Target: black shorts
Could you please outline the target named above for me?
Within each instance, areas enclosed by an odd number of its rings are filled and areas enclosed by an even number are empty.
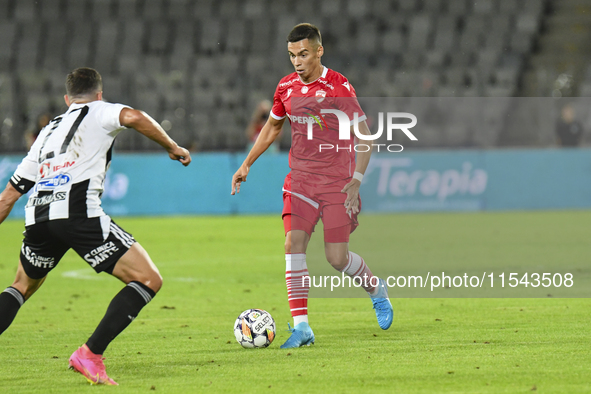
[[[135,241],[132,235],[123,230],[107,215],[101,217],[91,218],[79,218],[52,220],[39,223],[26,227],[25,236],[21,249],[20,260],[26,273],[30,278],[37,279],[43,278],[56,266],[67,251],[72,248],[98,273],[105,271],[111,274],[115,264],[129,249]]]

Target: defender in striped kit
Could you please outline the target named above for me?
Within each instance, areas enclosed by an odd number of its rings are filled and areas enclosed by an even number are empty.
[[[65,101],[69,108],[65,113],[53,119],[41,132],[0,196],[0,224],[7,217],[15,203],[23,195],[31,191],[25,210],[25,235],[22,245],[17,273],[13,284],[0,294],[0,334],[9,327],[23,303],[37,291],[49,273],[69,249],[74,249],[97,273],[106,272],[120,279],[127,285],[114,297],[98,327],[86,343],[73,353],[69,361],[70,367],[85,376],[91,384],[118,385],[106,375],[102,355],[109,343],[135,319],[143,307],[151,301],[162,285],[162,278],[148,254],[132,236],[116,224],[101,208],[101,199],[106,173],[110,164],[114,140],[119,133],[127,128],[133,128],[162,146],[173,160],[177,160],[186,166],[192,161],[187,149],[179,147],[149,115],[121,104],[102,102],[102,79],[98,71],[88,68],[79,68],[67,75]]]

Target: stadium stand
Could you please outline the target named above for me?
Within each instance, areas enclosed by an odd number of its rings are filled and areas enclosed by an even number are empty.
[[[544,24],[557,0],[365,0],[301,1],[273,0],[117,0],[0,0],[0,153],[26,150],[23,134],[41,112],[60,112],[64,106],[58,99],[63,93],[62,82],[67,71],[80,66],[96,67],[104,77],[106,99],[144,109],[169,128],[178,141],[199,150],[241,150],[247,145],[243,130],[258,99],[272,97],[277,81],[292,69],[285,51],[285,38],[292,26],[304,20],[317,24],[323,33],[326,52],[324,64],[348,76],[360,97],[509,97],[523,94],[522,79],[531,72],[537,42],[544,34]],[[499,125],[495,131],[484,136],[476,136],[465,125],[447,133],[422,139],[424,147],[488,146],[503,145]],[[152,149],[153,145],[133,133],[125,133],[117,140],[117,148],[123,150]],[[591,93],[591,72],[590,68],[580,90],[587,95]],[[504,100],[489,111],[507,111]],[[289,133],[284,133],[284,145],[289,143]],[[310,17],[310,10],[319,10]]]

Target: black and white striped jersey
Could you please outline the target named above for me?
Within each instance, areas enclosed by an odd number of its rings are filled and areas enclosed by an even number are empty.
[[[101,207],[101,198],[106,172],[110,165],[112,149],[115,137],[124,129],[119,120],[120,111],[127,106],[97,101],[80,104],[72,104],[65,113],[53,119],[41,132],[27,155],[19,165],[10,181],[13,186],[23,194],[34,188],[25,207],[26,226],[49,220],[77,217],[93,218],[105,215]]]

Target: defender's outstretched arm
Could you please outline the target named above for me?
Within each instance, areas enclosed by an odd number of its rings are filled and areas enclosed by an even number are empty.
[[[144,112],[139,110],[128,108],[124,108],[120,114],[120,122],[122,126],[133,128],[142,134],[161,145],[168,152],[171,159],[180,161],[184,166],[188,166],[191,161],[190,154],[187,149],[178,146],[176,142],[170,138],[166,132],[154,119]]]

